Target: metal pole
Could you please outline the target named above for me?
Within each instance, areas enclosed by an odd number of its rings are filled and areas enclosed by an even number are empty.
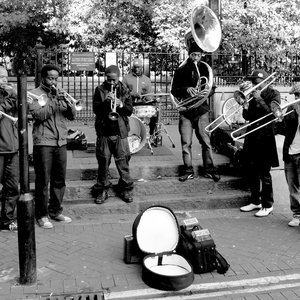
[[[28,136],[27,113],[27,76],[24,74],[18,76],[18,121],[19,143],[20,178],[20,198],[17,205],[18,235],[19,262],[20,276],[20,284],[30,284],[35,283],[37,278],[36,271],[36,255],[35,232],[35,219],[34,200],[33,196],[30,192],[29,175],[28,152]]]

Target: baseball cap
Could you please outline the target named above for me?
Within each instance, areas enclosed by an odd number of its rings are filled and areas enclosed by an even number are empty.
[[[135,67],[142,67],[143,65],[142,60],[137,58],[135,59],[134,59],[132,64],[134,68]]]
[[[201,52],[202,54],[203,50],[196,44],[198,43],[192,42],[188,50],[188,54],[190,55],[192,53],[197,52]]]
[[[111,65],[105,69],[105,75],[111,74],[113,73],[118,75],[116,76],[120,76],[120,72],[119,68],[115,65]]]
[[[296,83],[295,83],[289,92],[289,94],[294,94],[296,93],[300,94],[300,82]]]
[[[252,80],[259,78],[262,79],[266,79],[269,75],[265,70],[261,69],[255,69],[248,78]]]

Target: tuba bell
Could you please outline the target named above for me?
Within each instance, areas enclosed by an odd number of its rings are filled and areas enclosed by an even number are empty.
[[[190,20],[191,29],[186,32],[185,37],[185,43],[188,49],[195,42],[204,52],[213,52],[217,50],[220,44],[222,35],[220,22],[214,12],[207,6],[202,5],[193,9]],[[173,103],[178,110],[185,110],[195,108],[199,106],[207,100],[210,94],[213,84],[213,73],[211,68],[206,62],[201,62],[207,69],[208,77],[203,76],[199,76],[199,80],[197,86],[199,93],[197,96],[193,96],[183,99],[176,99],[170,92],[170,96]],[[199,72],[197,64],[195,69]],[[184,65],[185,61],[180,65]],[[171,83],[171,91],[172,89],[172,81]]]

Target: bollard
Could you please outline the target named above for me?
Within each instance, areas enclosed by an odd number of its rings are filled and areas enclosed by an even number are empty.
[[[20,274],[20,278],[19,280],[21,284],[31,284],[36,282],[36,255],[35,232],[35,220],[34,197],[30,194],[29,175],[28,150],[28,136],[27,113],[27,80],[26,75],[23,74],[18,77],[18,121],[19,143],[20,176],[20,197],[17,206],[18,236],[19,264]]]

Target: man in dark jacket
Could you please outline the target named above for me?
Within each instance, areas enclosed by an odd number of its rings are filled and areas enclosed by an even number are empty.
[[[293,216],[292,220],[287,224],[292,227],[296,227],[300,225],[300,132],[299,128],[300,108],[300,83],[296,83],[292,88],[289,93],[295,95],[295,100],[299,100],[299,102],[292,105],[288,108],[285,116],[282,123],[277,127],[278,133],[285,136],[283,147],[283,155],[284,167],[285,175],[289,190],[290,206]]]
[[[74,104],[67,101],[64,92],[60,91],[56,88],[59,75],[59,68],[54,65],[43,65],[41,72],[41,83],[39,87],[31,91],[31,94],[36,95],[29,102],[29,110],[33,118],[33,156],[35,175],[35,216],[40,227],[47,229],[53,228],[53,224],[49,221],[48,216],[55,221],[63,223],[70,223],[72,219],[62,214],[63,209],[62,204],[64,194],[66,186],[65,180],[67,163],[67,137],[68,131],[66,123],[67,120],[74,120],[76,113]],[[48,191],[49,182],[50,184],[50,198]]]
[[[251,133],[245,137],[243,148],[243,155],[245,162],[245,167],[247,168],[248,180],[251,192],[251,196],[249,204],[240,208],[241,211],[246,212],[259,209],[254,216],[261,217],[267,216],[272,212],[274,203],[273,194],[272,179],[270,171],[271,167],[275,167],[279,166],[277,150],[274,129],[274,122]],[[273,112],[275,114],[278,110],[281,100],[280,93],[270,86],[266,87],[267,82],[263,82],[250,96],[254,99],[244,102],[243,113],[243,118],[248,121],[252,122],[260,118]],[[264,70],[257,69],[252,72],[250,79],[255,86],[260,83],[269,76]],[[250,131],[275,117],[271,114],[268,118],[265,118],[248,126],[247,131]]]
[[[19,179],[18,172],[19,168],[18,145],[18,133],[17,128],[13,120],[1,114],[3,112],[13,117],[17,117],[17,96],[15,90],[8,85],[8,74],[6,69],[2,66],[0,66],[0,181],[3,186],[1,196],[1,209],[0,230],[11,230],[9,231],[17,230],[17,226],[15,212],[16,205],[19,198],[19,191],[18,187]]]
[[[197,138],[202,147],[202,154],[204,173],[204,177],[211,178],[215,181],[219,181],[220,177],[213,163],[212,150],[209,133],[204,129],[209,123],[209,106],[206,99],[202,104],[195,108],[188,108],[182,107],[179,111],[180,116],[179,123],[179,131],[181,136],[182,154],[184,165],[184,173],[178,180],[183,181],[194,178],[194,172],[192,162],[192,150],[191,152],[193,131],[194,129]],[[199,79],[205,77],[212,80],[212,75],[206,64],[200,62],[203,52],[194,41],[189,48],[189,57],[175,72],[172,84],[171,94],[179,100],[184,100],[190,97],[195,97],[195,103],[204,98],[199,94],[204,90],[205,84],[204,79]]]
[[[129,161],[131,156],[128,143],[129,123],[128,117],[132,114],[133,109],[131,97],[128,90],[123,83],[119,81],[120,71],[117,66],[111,65],[105,69],[106,80],[100,86],[96,87],[93,99],[93,110],[96,116],[95,127],[97,136],[96,147],[96,155],[98,163],[98,175],[97,182],[93,188],[98,194],[95,203],[100,204],[104,203],[108,197],[108,190],[111,184],[109,181],[109,168],[111,161],[111,157],[114,156],[116,166],[120,176],[118,184],[118,190],[122,199],[127,203],[133,202],[132,192],[133,182],[129,173]]]

